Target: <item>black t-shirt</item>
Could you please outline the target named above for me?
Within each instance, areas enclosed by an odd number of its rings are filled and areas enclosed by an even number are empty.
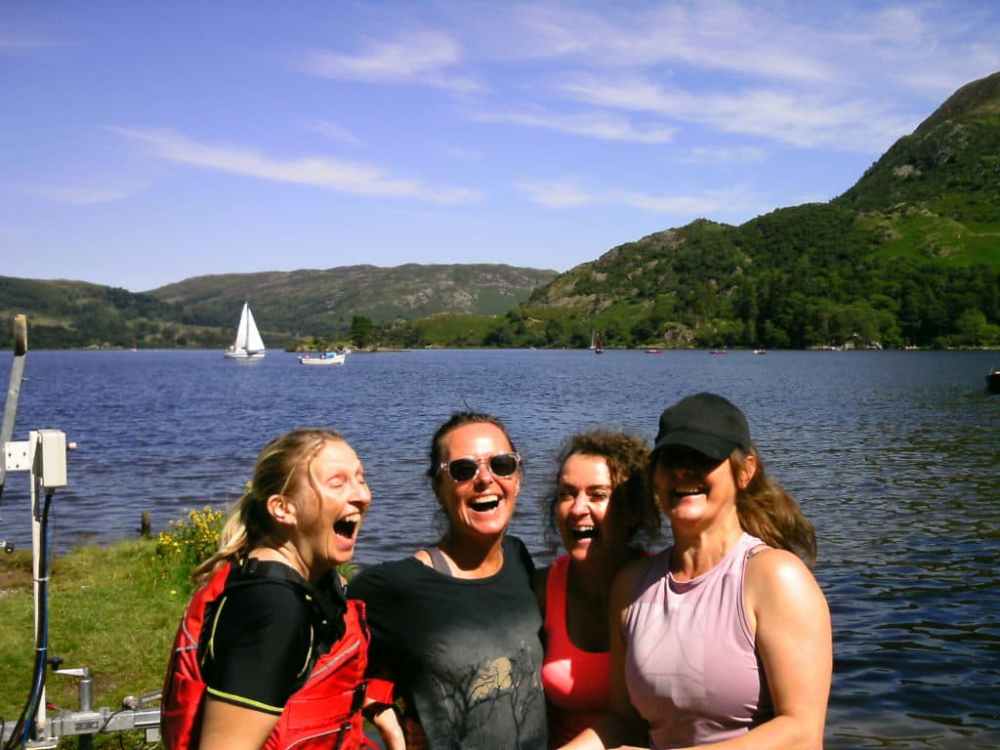
[[[231,571],[224,593],[208,607],[199,648],[202,676],[212,697],[245,707],[279,715],[289,697],[303,685],[315,661],[343,635],[346,604],[339,578],[333,573],[316,586],[309,585],[292,567],[279,562],[251,560]]]
[[[382,564],[364,571],[350,582],[348,596],[365,601],[372,634],[369,675],[392,678],[408,706],[412,706],[433,749],[495,750],[517,748],[544,750],[547,746],[545,703],[539,675],[542,658],[540,635],[542,623],[530,582],[533,564],[521,540],[508,536],[503,541],[504,564],[498,573],[486,579],[458,579],[439,573],[414,558]]]

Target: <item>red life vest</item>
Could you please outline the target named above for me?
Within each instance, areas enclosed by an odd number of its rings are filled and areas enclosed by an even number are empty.
[[[304,750],[323,749],[352,750],[370,746],[364,736],[361,710],[365,697],[365,672],[369,634],[364,618],[364,604],[358,601],[348,599],[343,637],[317,660],[303,686],[290,696],[275,726],[262,747],[266,750]],[[223,595],[233,564],[220,567],[193,596],[179,625],[167,671],[161,704],[161,739],[167,750],[197,750],[206,689],[199,665],[198,646],[208,605]]]

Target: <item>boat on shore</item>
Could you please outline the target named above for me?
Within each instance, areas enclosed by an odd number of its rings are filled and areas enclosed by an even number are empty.
[[[989,374],[986,375],[986,382],[987,390],[992,393],[1000,393],[1000,368],[992,370]]]
[[[266,355],[266,349],[259,332],[252,313],[246,301],[243,306],[234,343],[223,353],[226,358],[243,360],[260,359]]]
[[[318,366],[331,366],[342,365],[346,363],[347,351],[342,352],[325,352],[320,354],[302,355],[298,357],[299,363],[303,365]]]

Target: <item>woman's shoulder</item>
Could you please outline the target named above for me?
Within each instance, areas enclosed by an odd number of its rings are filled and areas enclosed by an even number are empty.
[[[426,566],[414,557],[408,557],[397,560],[384,562],[365,567],[348,582],[347,593],[348,597],[365,599],[384,591],[393,591],[405,585],[419,575]]]
[[[610,600],[613,607],[621,609],[628,605],[633,599],[641,581],[647,576],[659,556],[648,556],[644,555],[629,561],[619,570],[614,579],[611,587]]]
[[[784,606],[804,599],[818,591],[818,585],[812,573],[802,560],[793,553],[783,549],[768,547],[764,547],[750,555],[747,565],[745,584],[747,594],[752,601],[765,604],[771,602]]]

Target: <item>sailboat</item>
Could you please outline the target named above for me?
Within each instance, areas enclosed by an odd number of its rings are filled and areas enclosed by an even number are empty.
[[[602,334],[598,332],[596,334],[592,334],[591,348],[595,354],[604,354],[604,343]]]
[[[248,304],[244,302],[235,340],[233,344],[224,353],[224,357],[236,359],[260,359],[266,355],[265,347]]]

